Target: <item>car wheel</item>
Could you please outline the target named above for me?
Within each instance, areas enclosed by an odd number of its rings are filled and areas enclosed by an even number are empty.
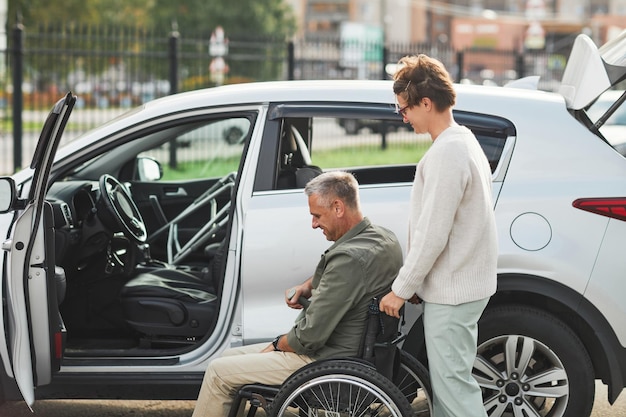
[[[223,135],[224,139],[227,143],[232,145],[235,144],[239,143],[244,133],[242,129],[238,127],[234,126],[224,130]]]
[[[565,323],[542,310],[521,306],[503,306],[486,310],[479,324],[478,354],[474,366],[473,374],[481,387],[485,407],[489,416],[514,416],[585,417],[590,415],[594,399],[594,374],[590,358],[581,341]]]

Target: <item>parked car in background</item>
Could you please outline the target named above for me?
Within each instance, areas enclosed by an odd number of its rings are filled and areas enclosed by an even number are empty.
[[[247,133],[250,127],[250,121],[245,118],[232,118],[230,119],[220,120],[207,124],[202,129],[195,129],[179,136],[176,142],[179,147],[187,147],[202,146],[206,147],[207,141],[216,140],[222,140],[227,144],[232,145],[237,144],[244,140]]]
[[[388,121],[372,119],[338,119],[339,125],[344,128],[347,134],[354,135],[365,129],[369,129],[373,133],[393,132],[399,130],[404,129],[412,131],[412,127],[408,123],[404,123],[400,120],[392,121]]]
[[[30,168],[0,180],[0,230],[5,237],[2,280],[4,306],[0,323],[0,399],[24,398],[30,405],[36,398],[112,396],[116,398],[195,398],[207,363],[228,347],[270,340],[292,325],[296,313],[284,305],[284,290],[310,276],[320,255],[330,244],[312,228],[303,186],[321,171],[340,169],[353,172],[360,183],[363,212],[375,223],[391,228],[406,243],[408,201],[416,164],[431,142],[403,129],[383,135],[363,134],[347,135],[341,124],[356,118],[398,124],[391,81],[304,81],[234,85],[180,94],[149,102],[55,151],[75,98],[70,94],[51,111]],[[492,168],[493,198],[499,238],[498,287],[482,318],[474,374],[483,390],[484,405],[490,416],[588,417],[594,401],[594,379],[607,383],[610,403],[616,400],[626,383],[626,256],[626,159],[599,135],[586,111],[596,98],[626,78],[626,32],[598,50],[584,34],[577,39],[558,93],[459,84],[455,119],[475,132]],[[407,307],[404,350],[425,361],[420,306]],[[215,124],[245,126],[242,139],[229,145],[206,134]],[[193,147],[170,146],[182,138],[193,138]]]

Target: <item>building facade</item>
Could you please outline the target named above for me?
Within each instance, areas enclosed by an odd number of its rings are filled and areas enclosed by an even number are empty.
[[[456,49],[473,48],[558,50],[562,47],[571,45],[572,38],[577,34],[583,32],[589,33],[598,44],[602,44],[626,27],[626,0],[376,0],[287,0],[292,4],[299,23],[298,37],[327,36],[339,36],[345,21],[379,29],[385,42],[412,43],[439,43]]]

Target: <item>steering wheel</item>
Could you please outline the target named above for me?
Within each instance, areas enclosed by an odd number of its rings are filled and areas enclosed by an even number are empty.
[[[140,213],[127,188],[123,185],[114,177],[108,174],[104,174],[99,178],[100,194],[100,201],[106,210],[98,210],[98,216],[105,225],[110,228],[117,231],[122,231],[126,237],[136,242],[141,243],[145,242],[147,238],[147,233],[145,224]]]

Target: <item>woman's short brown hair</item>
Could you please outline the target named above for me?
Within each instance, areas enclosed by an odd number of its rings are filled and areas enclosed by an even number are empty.
[[[456,94],[453,86],[453,82],[448,72],[443,64],[438,60],[423,54],[403,57],[398,63],[399,67],[393,77],[394,81],[393,88],[394,94],[399,95],[406,101],[407,105],[417,105],[423,97],[427,97],[434,103],[435,107],[438,111],[442,111],[454,106],[456,98]]]

